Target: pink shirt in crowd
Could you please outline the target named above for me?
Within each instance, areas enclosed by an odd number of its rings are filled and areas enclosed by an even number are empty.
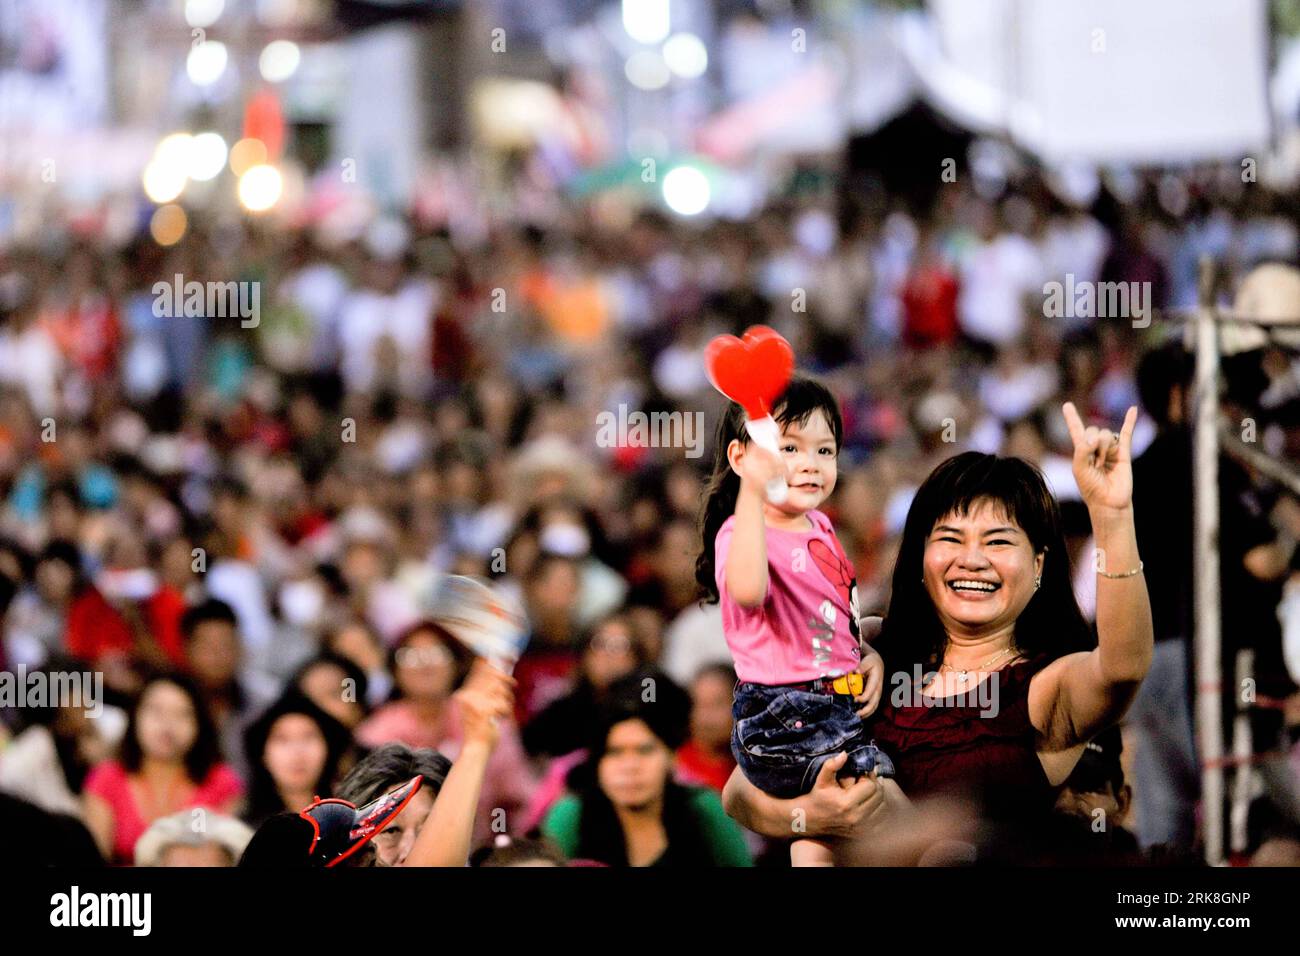
[[[130,864],[133,860],[135,844],[151,824],[144,819],[131,786],[129,772],[115,759],[96,765],[87,776],[83,790],[86,794],[93,794],[106,802],[113,810],[114,822],[112,854],[114,862]],[[201,807],[218,812],[231,813],[231,803],[242,795],[243,787],[239,777],[229,765],[221,763],[214,766],[188,797],[167,810],[168,814],[195,807]]]
[[[813,526],[809,531],[788,531],[767,527],[768,589],[763,603],[754,609],[743,608],[728,595],[725,582],[726,561],[733,535],[735,516],[726,519],[715,539],[715,579],[719,589],[724,632],[739,680],[766,685],[799,683],[855,671],[860,659],[857,600],[855,573],[823,512],[815,510],[806,513]]]
[[[505,825],[508,832],[518,833],[535,784],[531,769],[514,725],[502,721],[497,745],[489,757],[475,821],[475,842],[488,842],[494,835],[495,810],[505,810]],[[462,733],[455,699],[448,703],[444,725],[439,733],[422,721],[409,701],[399,700],[382,706],[356,728],[355,737],[363,746],[372,748],[395,740],[415,749],[430,748],[435,749],[454,762],[461,749]]]

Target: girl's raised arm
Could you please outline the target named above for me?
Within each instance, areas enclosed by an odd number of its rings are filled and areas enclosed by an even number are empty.
[[[773,476],[785,476],[785,466],[780,457],[752,443],[747,446],[734,439],[728,449],[728,461],[741,478],[737,500],[733,533],[724,571],[724,580],[729,597],[743,607],[751,608],[760,606],[766,598],[768,587],[768,573],[763,488]]]

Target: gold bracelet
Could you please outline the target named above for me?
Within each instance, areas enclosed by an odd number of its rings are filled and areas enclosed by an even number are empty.
[[[1140,559],[1138,568],[1120,573],[1108,573],[1099,569],[1095,572],[1103,577],[1110,579],[1121,579],[1134,576],[1142,572],[1144,565]]]

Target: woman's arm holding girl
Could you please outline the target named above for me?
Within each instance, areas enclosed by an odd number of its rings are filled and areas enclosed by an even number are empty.
[[[748,781],[739,769],[734,770],[723,791],[723,805],[728,815],[747,828],[764,836],[780,839],[798,836],[815,837],[851,837],[860,835],[860,827],[875,817],[884,805],[883,789],[874,777],[863,777],[846,786],[836,779],[836,773],[848,758],[842,752],[824,763],[810,793],[794,799],[782,799],[768,795]],[[800,831],[795,829],[797,823],[806,829]]]

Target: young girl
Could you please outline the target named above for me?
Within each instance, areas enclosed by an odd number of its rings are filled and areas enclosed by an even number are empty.
[[[893,764],[866,736],[862,719],[876,708],[883,681],[883,662],[860,638],[855,574],[826,516],[817,509],[834,490],[843,428],[838,405],[824,385],[797,375],[771,409],[782,433],[779,457],[751,442],[744,427],[744,409],[732,402],[719,427],[714,472],[704,506],[701,550],[695,576],[710,601],[720,601],[725,635],[738,676],[733,705],[732,751],[748,781],[773,796],[788,798],[809,792],[824,763],[843,751],[849,755],[838,777],[893,776]],[[799,839],[791,847],[793,865],[832,865],[831,848],[810,839]],[[765,500],[763,488],[774,475],[786,478],[790,492],[779,506]]]

